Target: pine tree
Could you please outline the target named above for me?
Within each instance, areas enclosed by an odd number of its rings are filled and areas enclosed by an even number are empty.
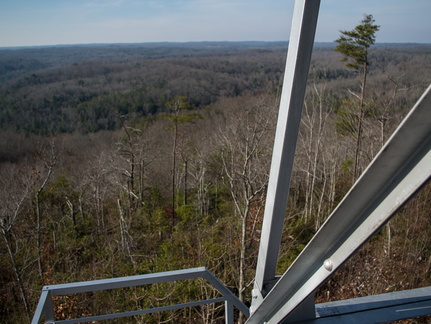
[[[358,173],[359,155],[360,153],[363,121],[365,114],[364,104],[366,80],[367,80],[367,68],[369,64],[368,57],[369,48],[375,43],[376,33],[380,27],[379,25],[374,25],[375,21],[372,15],[364,14],[364,17],[360,24],[350,31],[340,31],[342,35],[336,40],[338,44],[334,50],[343,54],[341,61],[347,62],[346,66],[355,70],[356,70],[361,77],[361,92],[359,96],[359,113],[357,117],[356,136],[356,147],[354,161],[353,179],[356,180]]]

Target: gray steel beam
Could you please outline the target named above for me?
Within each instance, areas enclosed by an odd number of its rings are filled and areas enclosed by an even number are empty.
[[[225,324],[233,324],[234,322],[234,313],[233,304],[229,302],[231,301],[226,300],[225,303]]]
[[[282,321],[289,322],[288,315],[313,293],[326,280],[361,246],[391,218],[405,203],[412,196],[431,178],[431,86],[430,86],[359,179],[298,257],[272,289],[251,316],[247,323],[278,323]]]
[[[289,188],[302,110],[317,21],[320,0],[296,0],[294,11],[282,92],[278,119],[265,208],[263,225],[253,293],[252,309],[257,307],[266,291],[270,290],[270,283],[275,279],[275,275],[287,202]]]
[[[431,300],[429,299],[419,302],[415,302],[379,308],[364,309],[364,310],[356,313],[342,314],[334,316],[321,318],[308,322],[301,322],[301,324],[341,324],[360,323],[373,324],[384,323],[428,315],[431,313]]]
[[[420,288],[402,291],[338,301],[325,303],[316,305],[316,319],[302,324],[326,324],[349,323],[365,323],[369,324],[400,320],[419,316],[423,316],[431,313],[431,287]]]

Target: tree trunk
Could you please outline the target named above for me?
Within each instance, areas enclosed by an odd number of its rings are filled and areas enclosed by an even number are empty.
[[[27,319],[30,321],[30,309],[27,296],[18,267],[17,262],[16,264],[15,254],[12,247],[12,244],[9,231],[8,231],[3,228],[2,227],[2,232],[7,248],[11,263],[14,272],[18,285],[21,295],[22,301],[23,301]]]
[[[43,182],[37,191],[35,199],[36,199],[36,225],[37,257],[37,261],[38,265],[39,275],[42,281],[43,281],[43,266],[41,252],[42,244],[42,240],[41,236],[42,236],[41,220],[40,197],[40,195],[44,189],[52,173],[53,167],[54,163],[55,165],[55,159],[54,162],[48,166],[48,172]]]
[[[145,162],[142,158],[140,165],[139,180],[139,195],[141,204],[145,203],[144,202],[144,190],[145,182],[144,184],[145,176]]]
[[[119,211],[120,221],[120,225],[121,243],[124,254],[125,252],[134,266],[136,263],[131,253],[131,245],[133,245],[133,240],[129,232],[129,226],[124,216],[124,211],[122,207],[120,199],[117,199],[117,203]]]
[[[363,74],[361,94],[360,99],[359,116],[357,128],[357,132],[356,145],[354,165],[353,176],[353,183],[355,182],[359,175],[359,163],[361,147],[362,137],[362,132],[364,115],[364,107],[365,89],[367,74],[367,63],[365,62],[363,66],[364,70]]]
[[[176,202],[175,204],[176,196],[176,161],[178,130],[178,122],[175,118],[174,131],[174,139],[172,157],[172,206],[171,217],[172,227],[174,226],[175,220],[175,208]]]
[[[41,188],[36,194],[36,238],[37,256],[37,260],[39,275],[40,278],[43,282],[43,269],[41,253],[41,244],[42,246],[41,237],[41,219],[40,202],[39,197],[41,190]]]
[[[239,300],[243,301],[244,297],[243,298],[243,293],[245,289],[245,273],[244,275],[246,263],[245,261],[246,247],[246,238],[247,230],[246,232],[247,222],[247,217],[249,213],[249,206],[247,206],[245,212],[244,210],[244,215],[241,215],[241,241],[240,258],[239,273],[239,277],[238,296]],[[240,311],[239,316],[238,323],[242,323],[243,315]]]
[[[187,191],[188,191],[187,183],[188,167],[188,162],[187,160],[188,159],[184,160],[184,205],[187,205],[188,203]]]

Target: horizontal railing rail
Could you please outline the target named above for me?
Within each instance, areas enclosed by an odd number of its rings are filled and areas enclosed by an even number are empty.
[[[208,270],[204,267],[172,271],[116,278],[88,281],[54,285],[44,286],[31,324],[39,324],[45,317],[45,323],[49,324],[60,323],[80,323],[121,318],[153,313],[197,306],[213,303],[225,302],[225,323],[233,323],[234,319],[233,310],[233,305],[246,316],[249,317],[249,309],[219,280]],[[108,314],[65,320],[55,320],[54,306],[51,297],[106,290],[134,287],[160,283],[192,279],[196,279],[201,278],[207,280],[223,297],[166,306],[125,312]]]

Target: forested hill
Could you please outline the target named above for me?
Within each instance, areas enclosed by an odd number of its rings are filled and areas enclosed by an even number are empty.
[[[195,43],[167,43],[92,45],[0,49],[0,128],[31,134],[43,135],[79,131],[83,133],[117,129],[120,124],[120,116],[127,119],[151,115],[163,111],[166,102],[177,96],[186,96],[194,108],[204,107],[224,97],[234,97],[245,94],[279,93],[286,55],[287,43],[279,42],[199,42]],[[375,66],[383,71],[387,67],[411,59],[431,52],[431,46],[388,44],[375,47],[376,57]],[[332,51],[333,45],[329,44],[316,44],[314,64],[314,76],[320,79],[348,78],[352,76],[338,61],[339,57]]]
[[[186,96],[196,109],[214,102],[221,97],[235,97],[245,92],[256,93],[275,91],[279,86],[284,64],[287,43],[261,43],[257,42],[231,43],[162,43],[131,45],[99,45],[48,47],[5,49],[0,51],[0,128],[8,127],[28,133],[46,134],[73,131],[92,132],[100,130],[112,130],[119,126],[119,115],[131,118],[157,113],[164,109],[165,103],[176,96]]]
[[[44,285],[111,278],[205,266],[244,302],[249,302],[255,273],[286,53],[287,43],[191,43],[187,44],[101,45],[0,49],[0,323],[29,323]],[[365,101],[360,112],[361,77],[347,68],[332,44],[318,44],[313,53],[298,138],[276,274],[283,274],[351,187],[354,180],[367,166],[431,82],[431,45],[381,44],[370,48]],[[430,183],[315,294],[318,303],[427,286],[431,285],[431,187]],[[57,320],[159,307],[220,297],[219,293],[202,279],[52,298]],[[138,316],[117,323],[220,323],[224,321],[224,305],[203,305],[186,309]],[[430,323],[430,318],[416,323]]]
[[[200,108],[211,104],[224,97],[234,97],[245,94],[279,93],[285,62],[287,43],[279,42],[199,42],[195,43],[166,43],[93,45],[45,47],[11,48],[0,50],[0,129],[7,129],[28,134],[48,135],[78,131],[85,133],[117,129],[120,125],[120,117],[130,119],[155,114],[164,110],[166,102],[178,96],[186,96],[193,108]],[[379,72],[401,63],[407,68],[416,69],[415,64],[431,51],[431,45],[385,44],[374,48],[373,68]],[[331,80],[351,78],[352,74],[338,62],[339,56],[332,51],[333,44],[316,44],[311,72],[315,78]]]

